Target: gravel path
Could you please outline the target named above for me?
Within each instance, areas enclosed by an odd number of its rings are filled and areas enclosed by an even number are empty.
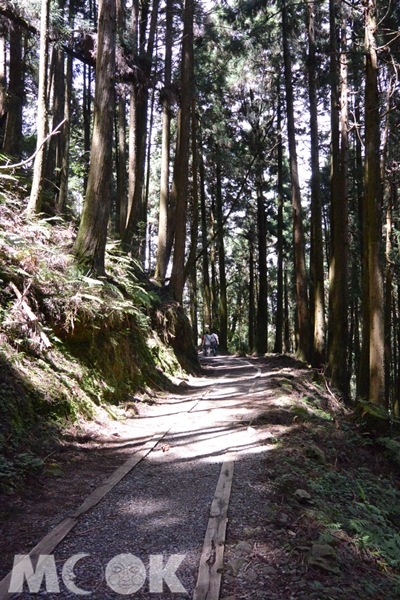
[[[263,434],[248,426],[248,422],[260,412],[257,392],[261,371],[246,360],[228,357],[205,360],[206,366],[211,366],[212,379],[191,380],[187,396],[172,398],[161,405],[146,408],[146,412],[134,420],[135,429],[127,443],[135,444],[135,439],[154,433],[167,432],[149,455],[140,463],[95,507],[81,518],[78,524],[54,552],[58,573],[59,589],[45,594],[47,598],[75,598],[89,592],[96,600],[132,595],[139,600],[160,598],[180,600],[192,597],[197,578],[198,568],[211,505],[223,461],[247,457],[259,451]],[[43,585],[38,593],[24,592],[15,597],[28,598],[44,594]],[[68,580],[68,566],[72,566],[76,578]],[[158,574],[164,568],[164,583]]]

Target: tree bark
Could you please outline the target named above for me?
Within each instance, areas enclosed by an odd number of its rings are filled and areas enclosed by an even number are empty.
[[[164,89],[162,95],[162,139],[161,162],[160,196],[159,209],[158,242],[157,258],[155,278],[164,285],[167,269],[167,255],[168,217],[169,193],[170,133],[170,123],[171,119],[170,108],[170,93],[172,65],[173,20],[173,4],[172,0],[167,0],[166,7],[165,59],[164,70]]]
[[[331,238],[329,272],[329,343],[328,352],[329,364],[328,373],[334,386],[347,398],[349,392],[348,363],[347,359],[348,353],[348,199],[347,180],[348,146],[347,133],[348,129],[347,70],[345,41],[346,37],[344,23],[342,31],[342,52],[340,56],[340,65],[338,59],[339,53],[336,40],[337,30],[338,9],[336,0],[331,0],[330,7],[330,31],[331,53],[330,73],[331,79]]]
[[[73,59],[71,55],[67,55],[66,64],[65,99],[64,114],[66,121],[62,131],[62,155],[60,179],[60,188],[57,208],[58,212],[63,213],[67,205],[68,195],[69,165],[70,132],[71,114],[72,91],[73,75]]]
[[[39,82],[38,97],[37,128],[37,152],[34,163],[32,184],[30,197],[27,208],[27,213],[40,213],[42,204],[45,162],[46,154],[46,144],[43,143],[47,133],[47,100],[46,96],[48,49],[48,36],[49,14],[50,0],[42,0],[40,36]]]
[[[192,156],[192,175],[191,214],[190,237],[190,250],[184,270],[184,279],[186,280],[190,273],[196,272],[196,260],[198,241],[199,219],[199,203],[198,180],[198,160],[197,137],[197,129],[196,106],[195,98],[193,94],[192,98],[191,109],[191,134]]]
[[[277,226],[277,297],[276,320],[276,327],[274,353],[282,353],[283,327],[283,303],[284,305],[283,296],[283,156],[282,135],[281,128],[282,126],[281,111],[280,86],[278,86],[278,98],[277,121],[278,132],[279,138],[277,152],[278,168],[278,203]]]
[[[201,143],[200,144],[200,197],[201,219],[202,247],[202,261],[203,303],[204,325],[205,328],[211,328],[211,295],[209,269],[208,253],[207,230],[207,223],[206,200],[205,183],[204,162]]]
[[[22,31],[18,25],[12,24],[10,31],[10,38],[9,45],[10,53],[9,76],[7,95],[7,115],[5,131],[3,143],[3,153],[10,157],[20,158],[22,153],[22,148],[21,143],[22,137],[23,103],[25,94],[24,89],[24,74],[22,54]]]
[[[284,264],[284,340],[283,349],[284,353],[289,353],[291,350],[290,334],[289,311],[289,304],[288,281],[287,268]]]
[[[182,45],[181,80],[181,102],[179,136],[177,143],[177,155],[176,172],[174,176],[176,183],[176,208],[174,253],[170,285],[176,300],[182,302],[184,283],[184,266],[185,254],[188,172],[190,124],[190,111],[192,88],[192,75],[191,61],[192,57],[194,0],[185,0],[184,9],[184,25]]]
[[[386,172],[387,170],[389,151],[390,115],[392,106],[391,100],[393,95],[393,79],[391,79],[388,86],[387,95],[385,125],[383,135],[381,169],[381,180],[383,183],[383,205],[386,206],[386,234],[385,263],[385,308],[384,312],[385,326],[385,402],[387,410],[391,403],[391,392],[393,391],[394,373],[392,373],[392,299],[393,278],[392,255],[393,219],[393,188],[394,190],[393,164],[391,170],[389,177]]]
[[[126,138],[126,126],[127,122],[126,107],[126,92],[121,88],[118,93],[117,130],[117,178],[116,201],[115,229],[117,234],[122,235],[125,229],[127,214],[127,174],[126,163],[127,159]],[[118,37],[121,43],[126,32],[125,24],[126,12],[125,0],[116,0],[116,13]]]
[[[262,169],[259,168],[256,184],[257,192],[257,214],[258,248],[259,291],[258,296],[256,335],[256,350],[258,355],[264,355],[267,351],[267,259],[266,228],[266,220],[263,191],[262,188]]]
[[[282,35],[284,59],[288,138],[292,195],[294,261],[296,285],[297,333],[297,352],[300,359],[309,362],[311,358],[310,316],[308,303],[307,280],[304,245],[304,235],[303,231],[301,199],[298,171],[296,141],[295,131],[292,68],[289,41],[288,16],[286,0],[282,4]]]
[[[2,34],[0,34],[0,148],[2,148],[5,128],[6,114],[7,109],[6,106],[6,84],[7,80],[6,65],[6,41]]]
[[[218,157],[216,168],[216,210],[218,234],[218,255],[219,277],[219,345],[222,352],[227,352],[228,317],[227,298],[225,263],[224,233],[223,218],[222,179],[222,173],[220,160]]]
[[[48,151],[46,156],[44,192],[44,204],[43,211],[51,215],[55,214],[59,200],[59,194],[61,179],[61,170],[63,158],[63,137],[61,133],[50,138],[48,146]],[[50,74],[51,84],[49,90],[51,121],[50,132],[64,119],[65,101],[65,53],[60,49],[53,46]],[[62,0],[59,3],[60,10],[65,8]]]
[[[96,59],[96,73],[93,133],[90,166],[85,202],[77,238],[74,245],[73,251],[80,262],[88,265],[91,270],[98,275],[105,275],[105,251],[112,185],[112,162],[113,128],[115,93],[114,89],[115,67],[116,21],[115,0],[100,0],[99,7],[97,52]]]
[[[248,333],[248,344],[250,353],[254,351],[255,345],[254,327],[255,319],[255,307],[254,284],[254,255],[253,242],[250,234],[248,239],[249,243],[249,310]]]
[[[143,81],[136,83],[131,98],[131,111],[133,110],[130,128],[130,138],[135,137],[130,142],[130,161],[129,192],[127,225],[123,237],[124,243],[132,246],[137,257],[143,260],[146,236],[147,216],[144,191],[145,179],[146,149],[148,117],[148,110],[149,90],[156,28],[157,24],[159,0],[154,0],[152,9],[146,49],[146,34],[149,6],[147,1],[140,5],[141,9],[139,25],[139,55],[142,60],[142,75]],[[134,9],[134,20],[136,19],[135,8]],[[134,21],[131,29],[135,27]],[[133,167],[134,173],[130,172]]]
[[[375,33],[376,33],[376,0],[364,0],[365,12],[365,40],[366,62],[365,105],[365,187],[364,197],[365,203],[365,229],[368,258],[368,269],[369,330],[369,400],[384,405],[385,401],[385,370],[384,347],[384,301],[382,267],[381,263],[382,203],[380,168],[380,130],[377,53]]]
[[[309,50],[308,57],[308,79],[310,111],[311,159],[311,267],[312,302],[311,309],[313,316],[313,342],[312,365],[318,369],[325,361],[325,332],[324,287],[323,248],[322,223],[320,188],[318,121],[317,89],[316,84],[316,47],[314,25],[314,1],[309,1],[307,5],[307,21]]]

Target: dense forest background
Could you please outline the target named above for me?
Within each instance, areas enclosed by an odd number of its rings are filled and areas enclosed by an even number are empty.
[[[221,350],[253,352],[293,352],[313,366],[324,371],[343,398],[367,399],[398,417],[400,409],[400,307],[398,165],[399,119],[400,5],[379,0],[279,1],[256,0],[207,3],[171,0],[65,0],[51,1],[0,0],[0,182],[3,200],[12,191],[21,201],[12,210],[76,226],[71,252],[86,278],[108,277],[105,259],[107,244],[118,245],[121,266],[129,256],[160,289],[168,289],[189,315],[195,343],[205,328],[218,331]]]

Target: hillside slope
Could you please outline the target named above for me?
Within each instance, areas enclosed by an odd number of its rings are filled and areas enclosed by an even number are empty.
[[[192,342],[190,326],[181,309],[173,300],[146,279],[134,261],[119,251],[118,243],[111,243],[107,250],[107,278],[95,279],[78,269],[70,252],[75,235],[74,227],[60,218],[33,220],[21,212],[18,202],[2,195],[0,206],[0,357],[0,489],[18,486],[24,474],[41,468],[43,456],[70,423],[93,418],[101,407],[112,415],[111,405],[129,404],[136,393],[145,401],[152,389],[168,388],[176,375],[183,376],[185,370],[198,370],[197,353]]]

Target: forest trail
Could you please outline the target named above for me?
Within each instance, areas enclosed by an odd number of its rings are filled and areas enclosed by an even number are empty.
[[[138,493],[139,503],[133,511],[139,513],[135,529],[130,538],[137,541],[129,547],[129,552],[139,556],[145,549],[147,555],[162,553],[166,556],[185,550],[186,562],[191,566],[184,587],[192,594],[211,502],[220,472],[220,463],[236,459],[239,454],[257,446],[257,440],[252,429],[249,434],[248,420],[254,418],[259,410],[254,394],[262,371],[247,360],[229,357],[204,359],[204,366],[209,375],[202,378],[192,378],[179,396],[169,395],[159,403],[140,406],[136,416],[120,428],[115,445],[126,450],[140,449],[147,440],[155,440],[150,454],[128,474],[120,484],[129,496]],[[56,555],[67,545],[71,555],[89,551],[86,541],[82,544],[81,530],[93,529],[85,520],[98,522],[98,511],[102,512],[105,506],[110,506],[113,513],[103,520],[110,520],[113,529],[120,529],[115,517],[115,504],[121,503],[120,490],[116,487],[90,512],[91,497],[98,495],[98,489],[92,492],[77,511],[69,511],[67,518],[81,513],[79,522],[66,539],[57,546]],[[157,539],[164,540],[159,547],[152,538],[150,545],[143,540],[137,548],[138,528],[147,540],[153,527],[157,532]],[[110,533],[101,532],[107,538],[93,541],[97,548],[106,548]],[[179,521],[179,532],[169,532],[169,523],[171,519]],[[148,521],[149,505],[154,507],[156,526]],[[191,533],[194,526],[196,535],[187,547],[187,527]],[[123,548],[115,548],[113,556],[127,551],[126,543],[119,540]],[[149,499],[149,481],[155,482],[154,493]],[[160,513],[164,515],[166,534],[159,531],[162,521]],[[191,513],[200,515],[204,527],[199,527],[198,519],[191,518]],[[113,494],[118,496],[118,500],[113,500]],[[175,490],[172,498],[169,490]],[[107,591],[101,590],[102,598]],[[200,486],[198,480],[205,480]]]
[[[118,438],[105,443],[122,449],[124,459],[149,443],[147,455],[91,509],[79,511],[79,503],[58,506],[58,521],[81,513],[75,526],[53,551],[58,570],[59,588],[47,594],[47,598],[76,598],[79,588],[90,591],[96,600],[117,598],[127,593],[107,571],[121,555],[135,556],[147,569],[147,574],[134,564],[137,585],[133,596],[139,600],[159,598],[182,600],[193,597],[211,507],[223,465],[234,469],[228,509],[228,525],[222,579],[221,598],[236,600],[243,597],[273,600],[320,598],[344,599],[394,597],[391,574],[381,574],[374,568],[372,555],[362,555],[354,548],[344,530],[336,539],[334,530],[325,531],[330,518],[321,510],[328,503],[324,495],[338,489],[333,479],[327,481],[325,491],[320,482],[327,472],[335,477],[344,447],[340,425],[332,415],[339,408],[331,393],[313,382],[311,372],[290,357],[270,357],[263,359],[217,357],[202,360],[207,377],[190,380],[181,393],[168,395],[155,404],[140,406],[135,417],[120,425]],[[166,565],[170,559],[175,578],[164,573],[164,585],[154,575],[157,556]],[[28,552],[39,539],[32,539],[13,546],[15,553]],[[78,554],[82,557],[74,568],[75,580],[68,579],[65,569]],[[67,478],[64,482],[64,493],[74,489],[72,464]],[[354,572],[370,586],[359,595]],[[2,563],[2,576],[13,566],[9,556]],[[35,594],[25,589],[17,598],[32,598]],[[358,484],[350,473],[341,484]],[[328,441],[336,448],[332,457],[327,449]],[[104,481],[104,477],[91,485],[91,491]],[[376,596],[367,592],[380,584]],[[359,459],[364,461],[363,450],[358,448]],[[12,598],[11,594],[0,593],[0,598]],[[317,502],[318,488],[322,504]]]

